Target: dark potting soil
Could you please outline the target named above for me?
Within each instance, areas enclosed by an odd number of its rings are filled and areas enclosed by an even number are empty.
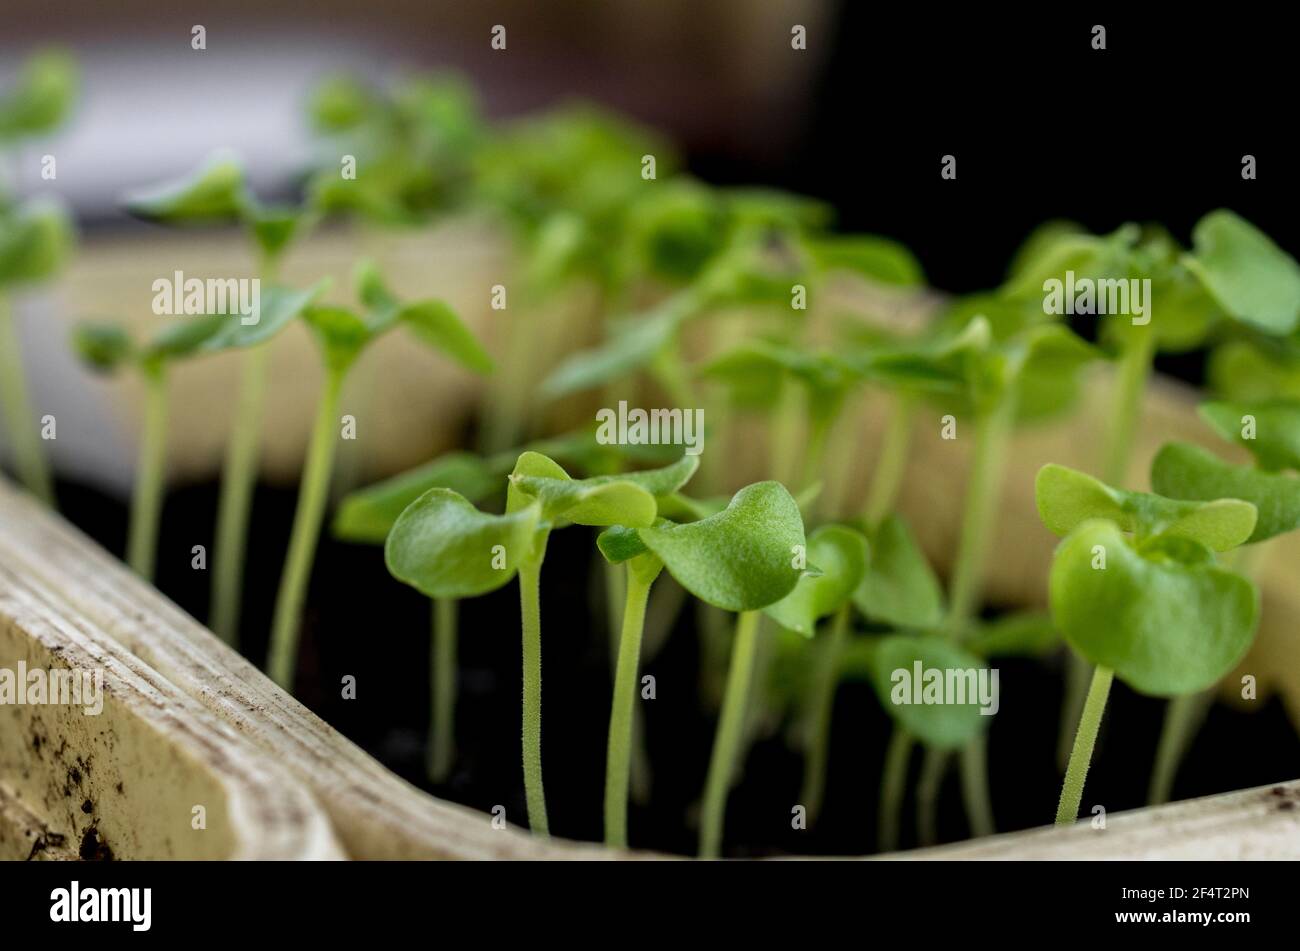
[[[460,605],[456,767],[446,783],[432,787],[425,776],[424,748],[429,716],[430,604],[386,573],[381,548],[335,542],[327,533],[321,539],[303,623],[296,694],[303,703],[399,775],[434,794],[485,812],[501,804],[510,823],[525,823],[520,752],[521,656],[517,586]],[[574,527],[552,535],[542,577],[544,777],[552,834],[584,840],[601,840],[605,750],[612,685],[610,647],[592,531]],[[880,774],[890,724],[868,684],[847,682],[836,694],[825,805],[819,821],[809,831],[792,829],[792,809],[799,800],[803,761],[778,732],[753,746],[726,812],[726,855],[743,856],[812,853],[848,855],[873,852]],[[656,677],[656,699],[640,701],[651,771],[650,799],[630,808],[631,845],[690,855],[697,848],[694,823],[713,739],[714,712],[702,709],[696,613],[688,607],[643,671]],[[1051,823],[1061,785],[1055,755],[1064,663],[1058,654],[1047,664],[1009,660],[1001,663],[1001,706],[989,737],[992,801],[999,832]],[[1300,774],[1300,746],[1276,696],[1248,713],[1215,704],[1179,774],[1173,794],[1181,799],[1293,779]],[[1165,705],[1115,682],[1083,799],[1085,815],[1098,803],[1111,812],[1143,806]],[[165,500],[158,557],[158,588],[201,621],[207,617],[210,573],[191,568],[191,546],[211,546],[218,487],[208,484],[174,489]],[[254,539],[246,568],[242,652],[259,664],[264,660],[274,600],[293,518],[296,491],[261,487],[254,502]],[[66,482],[58,487],[61,512],[116,555],[123,552],[127,514],[123,501]],[[951,769],[942,788],[938,828],[943,842],[967,835],[957,772]],[[916,755],[903,820],[903,847],[915,844],[912,796],[920,763]],[[356,699],[344,699],[343,679],[356,677]]]

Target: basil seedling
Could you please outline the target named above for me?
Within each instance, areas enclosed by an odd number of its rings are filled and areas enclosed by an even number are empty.
[[[160,515],[163,499],[166,454],[167,404],[167,377],[173,362],[201,355],[206,342],[223,329],[225,319],[218,316],[184,317],[159,333],[147,344],[137,345],[121,327],[110,323],[90,322],[79,324],[73,331],[72,346],[79,357],[94,371],[110,374],[129,367],[139,373],[145,386],[145,411],[132,499],[126,561],[134,571],[147,580],[153,579]]]
[[[388,537],[384,551],[390,574],[435,599],[477,596],[502,586],[518,575],[520,589],[523,654],[523,766],[529,822],[535,834],[548,835],[541,755],[541,666],[540,573],[550,532],[562,524],[609,525],[649,525],[657,515],[653,489],[682,484],[697,463],[689,457],[674,467],[624,476],[574,480],[552,459],[528,450],[520,455],[509,478],[505,515],[482,514],[460,495],[448,489],[432,488],[401,513]]]
[[[1077,816],[1087,770],[1112,679],[1115,675],[1140,692],[1166,697],[1203,689],[1216,681],[1240,659],[1253,637],[1258,611],[1258,592],[1248,580],[1216,566],[1213,551],[1226,551],[1248,540],[1256,525],[1256,508],[1248,502],[1232,499],[1192,502],[1114,489],[1086,475],[1058,466],[1045,466],[1035,483],[1038,506],[1043,522],[1056,534],[1067,534],[1054,556],[1049,581],[1052,618],[1071,647],[1095,666],[1057,809],[1057,824],[1071,824]]]
[[[127,198],[127,211],[142,219],[170,226],[240,224],[246,231],[258,257],[258,313],[228,322],[224,333],[209,346],[212,350],[240,348],[247,351],[235,411],[235,419],[225,457],[218,506],[210,618],[210,626],[225,642],[237,646],[242,586],[250,511],[258,470],[262,412],[269,371],[270,340],[312,301],[315,293],[293,292],[277,283],[281,262],[294,241],[311,226],[311,213],[261,204],[248,187],[242,165],[225,153],[215,155],[189,175]]]
[[[806,548],[802,519],[796,501],[780,483],[762,481],[738,491],[724,510],[696,521],[680,524],[665,522],[636,531],[641,543],[663,562],[670,574],[692,595],[722,610],[739,612],[730,668],[706,783],[700,834],[700,857],[717,857],[721,847],[725,802],[740,745],[756,655],[759,610],[783,599],[794,589],[804,571]]]
[[[63,266],[73,243],[73,230],[70,218],[60,206],[43,199],[19,205],[9,192],[10,183],[0,178],[0,406],[19,477],[31,492],[52,507],[55,503],[53,481],[39,438],[36,415],[32,411],[10,296],[21,285],[46,280]],[[64,122],[78,94],[80,79],[75,61],[63,51],[45,50],[30,57],[22,66],[14,86],[0,94],[0,153],[15,149],[25,140],[48,134]]]
[[[434,298],[405,304],[398,301],[384,284],[372,265],[363,262],[357,269],[356,285],[364,310],[361,314],[339,307],[311,305],[301,315],[318,343],[326,378],[307,452],[287,558],[277,595],[268,662],[268,675],[287,690],[292,684],[296,659],[300,615],[326,504],[339,422],[338,412],[344,378],[365,349],[382,334],[402,325],[417,339],[474,372],[485,374],[493,369],[490,358],[448,305]]]

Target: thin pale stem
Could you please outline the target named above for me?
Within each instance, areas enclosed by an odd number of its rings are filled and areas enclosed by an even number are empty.
[[[937,840],[937,820],[938,802],[943,780],[950,760],[950,753],[930,748],[926,748],[916,789],[917,823],[918,845],[927,846],[933,845]]]
[[[995,827],[991,803],[988,772],[987,734],[981,731],[960,753],[963,800],[973,838],[993,834]]]
[[[225,457],[217,516],[216,543],[212,595],[211,629],[224,641],[233,646],[238,646],[243,572],[251,507],[258,471],[262,413],[268,376],[270,345],[264,342],[244,354],[244,366],[233,428]]]
[[[1213,702],[1214,692],[1213,688],[1202,692],[1175,697],[1167,703],[1163,725],[1148,793],[1148,804],[1159,805],[1170,801],[1177,772]]]
[[[1112,669],[1098,665],[1094,670],[1066,772],[1055,821],[1057,825],[1071,825],[1077,819],[1087,774],[1113,677]]]
[[[135,572],[147,580],[153,580],[163,493],[167,416],[166,374],[160,367],[145,370],[146,395],[144,419],[133,495],[128,542],[128,563]]]
[[[894,396],[865,505],[864,516],[867,525],[874,528],[894,509],[905,471],[910,445],[915,413],[915,401],[902,393]]]
[[[52,477],[40,443],[39,426],[30,404],[25,371],[22,360],[15,318],[7,298],[0,293],[0,409],[4,414],[4,421],[17,473],[26,487],[46,504],[53,507],[55,499]]]
[[[742,612],[737,618],[731,662],[706,782],[700,832],[699,853],[701,858],[716,858],[720,855],[726,801],[744,729],[749,695],[752,685],[757,643],[759,613],[755,611]]]
[[[820,640],[813,692],[809,743],[805,766],[800,802],[805,806],[808,823],[810,827],[821,812],[826,784],[830,732],[836,689],[838,685],[840,660],[849,625],[852,606],[847,602],[835,616],[825,637]]]
[[[429,734],[428,773],[431,782],[438,784],[445,782],[450,773],[455,751],[455,712],[457,692],[457,615],[458,603],[454,598],[434,599],[431,652],[431,717]]]
[[[605,842],[610,847],[623,848],[627,847],[627,814],[637,679],[646,607],[651,583],[629,567],[626,574],[626,594],[609,727],[604,808]]]
[[[997,513],[1007,446],[1015,410],[1015,399],[1007,395],[998,407],[979,416],[976,425],[974,457],[968,483],[960,538],[952,574],[949,611],[946,628],[949,637],[960,639],[976,610],[981,595],[990,541],[990,531]]]
[[[541,693],[540,562],[528,562],[520,566],[519,579],[521,606],[523,661],[523,765],[526,801],[529,825],[536,836],[547,837],[549,832],[543,783],[541,753]]]
[[[301,611],[304,603],[327,499],[339,424],[338,409],[343,372],[331,371],[327,376],[309,446],[286,561],[276,601],[268,664],[268,675],[284,689],[291,690],[296,666]]]
[[[877,847],[878,852],[891,852],[898,849],[902,807],[912,751],[915,744],[913,735],[895,724],[887,747],[882,775],[878,818]]]

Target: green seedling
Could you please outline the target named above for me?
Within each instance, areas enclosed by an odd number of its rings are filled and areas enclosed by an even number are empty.
[[[0,405],[19,477],[30,491],[51,507],[55,502],[53,480],[40,441],[38,418],[31,407],[16,323],[10,300],[13,290],[47,279],[61,268],[70,252],[74,239],[71,220],[61,206],[47,201],[36,200],[15,208],[4,207],[0,195]]]
[[[1054,554],[1049,581],[1052,619],[1070,646],[1095,667],[1065,777],[1056,823],[1071,824],[1077,816],[1092,751],[1113,676],[1118,677],[1140,693],[1167,697],[1205,689],[1225,674],[1241,658],[1253,638],[1258,612],[1258,592],[1248,580],[1216,565],[1214,553],[1230,550],[1250,539],[1258,519],[1255,505],[1239,499],[1217,499],[1204,502],[1176,500],[1148,493],[1124,492],[1066,467],[1048,465],[1040,471],[1036,485],[1038,508],[1044,524],[1065,538]]]
[[[311,126],[324,138],[319,167],[307,185],[311,204],[323,214],[356,216],[384,227],[418,225],[463,203],[471,192],[475,157],[486,133],[473,91],[457,78],[410,75],[381,90],[348,75],[333,75],[315,89],[307,108]]]
[[[1034,281],[1047,277],[1059,277],[1070,267],[1086,276],[1119,284],[1150,280],[1145,320],[1128,320],[1122,313],[1105,319],[1098,335],[1118,357],[1118,377],[1108,424],[1101,474],[1108,483],[1121,484],[1127,477],[1138,416],[1153,358],[1157,352],[1182,352],[1204,344],[1212,332],[1267,337],[1289,333],[1300,318],[1300,267],[1257,229],[1230,211],[1220,210],[1204,216],[1193,231],[1193,250],[1185,253],[1163,228],[1126,226],[1104,239],[1085,235],[1072,228],[1043,229],[1021,256],[1029,262],[1023,273],[1032,279],[1008,281],[1007,292],[1035,295]],[[1089,672],[1072,654],[1058,754],[1064,762],[1071,729],[1079,716]],[[1082,258],[1068,251],[1085,248]]]
[[[262,414],[269,374],[270,340],[298,314],[308,301],[299,299],[302,306],[268,315],[265,301],[260,318],[233,332],[240,340],[229,345],[245,349],[243,374],[235,407],[235,419],[225,457],[218,503],[210,626],[226,643],[237,645],[242,591],[242,578],[252,500],[258,472]],[[287,291],[277,283],[281,263],[293,244],[312,226],[314,212],[260,203],[248,187],[243,167],[232,157],[219,153],[186,177],[133,196],[127,199],[127,209],[138,218],[170,226],[239,225],[246,231],[258,259],[258,284],[267,284],[274,303],[284,303]]]
[[[1072,380],[1084,365],[1100,356],[1098,351],[1059,324],[1023,320],[1021,311],[999,314],[997,325],[982,313],[966,319],[964,307],[956,311],[965,324],[949,319],[950,331],[920,344],[871,348],[844,358],[864,378],[939,401],[955,417],[974,418],[973,458],[957,552],[950,579],[948,607],[943,629],[956,642],[966,636],[979,600],[992,526],[995,521],[1007,443],[1023,399],[1044,379]],[[992,832],[992,815],[988,803],[983,733],[973,747],[963,752],[963,779],[967,786],[965,799],[972,828],[977,835]],[[938,751],[931,750],[930,771],[939,772]],[[897,822],[884,815],[881,828],[896,828]],[[893,762],[905,762],[904,750],[897,750]]]
[[[128,545],[128,561],[143,577],[152,579],[159,512],[162,502],[167,410],[166,399],[167,374],[173,362],[228,350],[260,346],[298,315],[325,289],[326,281],[304,291],[275,286],[261,295],[260,318],[255,324],[244,323],[239,313],[187,316],[143,346],[137,346],[123,329],[108,323],[84,323],[74,332],[73,345],[81,359],[98,372],[110,373],[128,365],[139,371],[146,386],[146,409]]]
[[[28,489],[48,505],[55,505],[53,480],[41,446],[36,416],[31,409],[11,297],[16,288],[46,280],[61,268],[69,255],[74,238],[71,220],[61,206],[42,199],[19,205],[11,194],[6,168],[0,168],[0,406],[18,474]],[[80,77],[75,63],[67,53],[51,50],[34,54],[23,65],[13,87],[0,93],[0,160],[26,140],[49,134],[65,122],[79,91]]]
[[[808,724],[807,751],[800,802],[805,807],[808,824],[812,824],[820,813],[824,796],[833,705],[841,656],[850,631],[853,596],[867,574],[869,546],[867,539],[860,531],[847,526],[830,524],[819,527],[807,537],[808,560],[821,574],[805,574],[786,597],[762,610],[784,628],[814,640],[819,620],[832,618],[826,633],[814,641],[816,660],[808,700]]]
[[[785,598],[795,587],[806,568],[806,547],[802,519],[796,501],[780,483],[762,482],[741,489],[723,510],[694,522],[681,524],[665,521],[635,531],[636,541],[622,552],[627,556],[642,546],[660,560],[675,579],[692,595],[720,609],[739,613],[730,669],[705,789],[700,836],[700,857],[716,858],[721,848],[725,802],[737,762],[753,675],[757,644],[759,611]],[[608,543],[602,549],[608,558],[612,549]]]
[[[1300,527],[1300,480],[1293,471],[1300,467],[1297,433],[1300,429],[1300,401],[1274,400],[1259,404],[1208,403],[1199,408],[1202,416],[1225,438],[1239,443],[1254,452],[1255,465],[1236,465],[1225,462],[1206,449],[1183,443],[1170,443],[1161,448],[1152,464],[1151,481],[1154,490],[1173,499],[1199,500],[1229,497],[1249,501],[1259,513],[1253,532],[1246,542],[1254,552],[1262,542]],[[1182,694],[1168,703],[1149,790],[1149,801],[1154,805],[1168,801],[1181,759],[1189,750],[1197,728],[1213,699],[1210,690],[1197,694]],[[1246,557],[1238,559],[1237,568],[1246,574]]]
[[[441,488],[430,489],[401,513],[386,541],[385,555],[390,574],[435,599],[455,599],[485,594],[519,577],[523,655],[523,766],[529,822],[536,835],[548,835],[541,755],[541,664],[540,575],[550,531],[567,524],[649,526],[656,519],[656,493],[668,495],[684,484],[697,463],[690,456],[667,469],[574,481],[557,463],[543,455],[528,450],[520,455],[509,478],[505,514],[484,514],[456,492]]]
[[[474,505],[498,492],[511,467],[509,461],[484,460],[469,453],[453,452],[347,496],[340,504],[331,528],[335,537],[352,542],[383,545],[400,515],[417,499],[432,488],[450,489]],[[433,601],[432,614],[430,739],[426,766],[432,783],[445,783],[454,761],[457,652],[457,601],[442,597]]]
[[[89,322],[78,325],[73,332],[72,345],[81,360],[97,372],[109,374],[128,368],[140,374],[145,387],[145,412],[133,493],[127,547],[127,562],[136,573],[147,580],[153,579],[157,545],[159,520],[163,498],[166,448],[168,373],[175,362],[200,355],[206,343],[224,326],[224,317],[187,318],[159,333],[147,344],[139,345],[120,327],[111,323]]]
[[[416,339],[474,372],[485,374],[492,370],[491,360],[451,308],[440,300],[429,299],[403,304],[395,298],[370,264],[364,263],[357,268],[356,283],[363,313],[337,307],[311,305],[301,315],[319,345],[325,380],[308,449],[286,562],[277,596],[268,663],[268,674],[287,690],[293,682],[300,617],[326,503],[338,431],[341,391],[345,378],[365,349],[383,334],[397,327],[406,327]]]

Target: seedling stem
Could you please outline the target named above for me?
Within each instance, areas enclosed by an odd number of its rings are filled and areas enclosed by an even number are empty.
[[[752,686],[757,644],[758,624],[761,614],[755,610],[738,614],[731,662],[707,777],[701,824],[699,854],[701,858],[714,859],[720,854],[726,800],[741,743],[749,694]]]
[[[327,499],[337,436],[339,399],[344,372],[329,368],[310,443],[284,571],[277,597],[268,664],[268,673],[275,682],[287,690],[291,689],[296,661],[300,616]]]
[[[605,798],[605,841],[610,847],[623,848],[627,847],[627,806],[638,669],[647,601],[652,581],[633,569],[629,561],[626,574],[626,596],[616,670],[608,740]]]
[[[530,827],[535,835],[545,837],[549,835],[542,774],[541,746],[541,644],[539,591],[540,587],[540,560],[529,561],[520,566],[519,573],[522,625],[523,669],[523,764],[527,810]]]
[[[128,563],[135,572],[147,580],[153,579],[162,498],[167,418],[166,372],[161,366],[145,366],[144,371],[145,391],[145,411],[136,478],[133,495],[128,543]]]
[[[1098,665],[1094,669],[1066,772],[1055,821],[1057,825],[1071,825],[1077,819],[1082,798],[1085,781],[1113,677],[1112,669]]]
[[[430,780],[434,783],[445,782],[450,773],[455,747],[455,712],[457,689],[457,600],[448,598],[440,598],[433,601],[433,626],[431,652],[431,715],[428,771]]]
[[[21,358],[15,317],[6,296],[0,293],[0,399],[5,415],[5,426],[18,474],[29,490],[49,506],[53,506],[55,500],[52,478],[40,444],[38,432],[30,405],[25,372]]]

